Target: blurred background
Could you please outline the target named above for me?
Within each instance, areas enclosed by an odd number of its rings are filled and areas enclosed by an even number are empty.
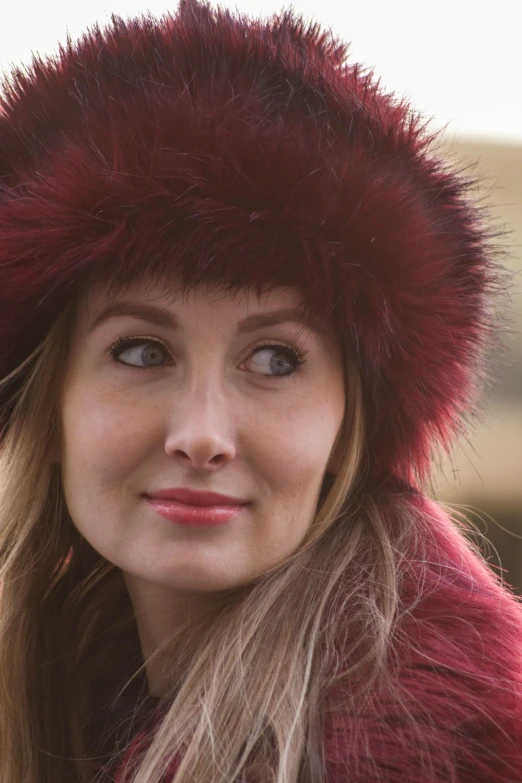
[[[443,152],[457,165],[474,165],[483,182],[483,192],[498,227],[507,232],[502,242],[507,248],[506,265],[515,272],[510,313],[512,333],[505,335],[506,354],[495,370],[496,384],[481,401],[482,416],[435,473],[433,496],[466,514],[486,540],[481,543],[494,570],[503,569],[504,580],[522,595],[522,88],[522,48],[519,41],[522,0],[501,0],[479,4],[472,0],[439,0],[435,6],[412,0],[375,0],[371,3],[303,0],[292,4],[270,0],[224,0],[220,5],[262,18],[289,6],[350,44],[350,62],[360,62],[375,70],[384,89],[406,97],[430,120],[432,129],[442,129]],[[150,0],[92,0],[84,4],[65,4],[60,0],[31,0],[3,8],[0,32],[0,72],[31,61],[31,53],[56,54],[58,42],[77,37],[91,24],[108,22],[112,13],[126,17],[150,11],[155,17],[176,9],[178,1]]]

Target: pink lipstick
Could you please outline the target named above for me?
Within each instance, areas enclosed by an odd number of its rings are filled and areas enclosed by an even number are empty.
[[[223,524],[238,515],[249,502],[236,498],[216,493],[199,491],[182,488],[172,488],[174,489],[157,490],[145,495],[147,500],[155,511],[161,516],[175,523],[190,526],[205,526]]]

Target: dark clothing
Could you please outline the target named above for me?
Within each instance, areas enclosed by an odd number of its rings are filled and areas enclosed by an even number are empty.
[[[97,689],[99,696],[95,701],[99,705],[91,722],[92,749],[88,764],[93,770],[106,773],[99,783],[112,782],[116,779],[115,774],[122,763],[129,745],[134,737],[150,730],[155,718],[166,704],[163,699],[148,694],[145,678],[136,678],[136,682],[127,689],[119,699],[107,701],[103,699],[103,684],[99,683]]]

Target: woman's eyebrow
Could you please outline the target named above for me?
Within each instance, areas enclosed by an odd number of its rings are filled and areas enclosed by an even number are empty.
[[[159,308],[151,305],[134,303],[127,301],[121,301],[110,304],[100,312],[88,327],[88,334],[92,333],[97,327],[111,318],[115,317],[130,316],[147,321],[161,327],[174,329],[178,328],[178,323],[174,316],[165,309]]]
[[[284,308],[264,313],[254,314],[246,318],[239,322],[237,330],[238,335],[255,331],[261,328],[288,322],[298,323],[322,336],[326,333],[326,329],[317,321],[301,309],[297,308]]]
[[[127,301],[120,301],[109,305],[98,314],[88,328],[88,334],[92,333],[99,325],[113,317],[130,316],[149,322],[164,328],[177,329],[179,324],[174,314],[165,309],[146,304],[140,304]],[[324,326],[312,318],[299,308],[285,308],[263,313],[259,313],[248,316],[238,323],[237,335],[249,333],[265,327],[276,325],[287,322],[299,323],[321,335],[325,334],[326,330]]]

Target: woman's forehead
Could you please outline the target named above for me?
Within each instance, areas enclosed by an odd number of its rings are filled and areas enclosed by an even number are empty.
[[[207,302],[228,302],[236,305],[232,314],[226,306],[222,310],[227,312],[227,319],[244,320],[245,316],[255,315],[276,310],[294,310],[304,328],[311,328],[318,335],[328,351],[340,349],[344,344],[344,351],[348,349],[332,313],[317,309],[314,301],[297,285],[268,282],[262,287],[212,279],[196,282],[183,280],[179,275],[149,272],[131,277],[125,276],[118,269],[115,274],[93,275],[84,280],[77,296],[73,311],[73,331],[76,336],[89,331],[91,326],[105,309],[120,302],[129,302],[149,304],[161,309],[171,308],[176,302],[194,302],[199,294],[208,297]],[[177,321],[181,308],[176,307],[174,311]]]
[[[150,317],[150,305],[157,311],[152,317],[156,321],[161,310],[171,309],[168,320],[182,327],[185,317],[193,321],[201,316],[201,312],[182,313],[184,303],[198,306],[202,302],[204,315],[231,324],[239,323],[241,332],[244,321],[259,323],[258,327],[289,321],[300,323],[300,328],[314,332],[328,351],[339,349],[342,342],[332,318],[320,317],[310,305],[300,287],[288,285],[274,285],[258,291],[252,287],[234,287],[212,282],[189,286],[185,285],[176,278],[147,278],[125,282],[99,279],[82,288],[73,321],[75,339],[91,333],[96,325],[112,315],[136,315],[143,318],[143,311],[147,309],[146,317]],[[248,332],[254,328],[254,323],[249,324]],[[167,322],[163,317],[160,323]],[[172,308],[176,303],[180,305]]]
[[[305,312],[309,309],[303,292],[296,286],[273,285],[261,291],[248,287],[234,287],[212,281],[189,286],[185,285],[177,278],[155,278],[149,277],[132,281],[94,280],[83,288],[80,295],[80,308],[86,317],[95,317],[97,312],[108,305],[122,300],[154,302],[160,306],[167,307],[177,302],[185,303],[196,301],[198,297],[207,297],[211,302],[228,301],[242,308],[259,310],[271,308],[276,304],[295,308]]]

